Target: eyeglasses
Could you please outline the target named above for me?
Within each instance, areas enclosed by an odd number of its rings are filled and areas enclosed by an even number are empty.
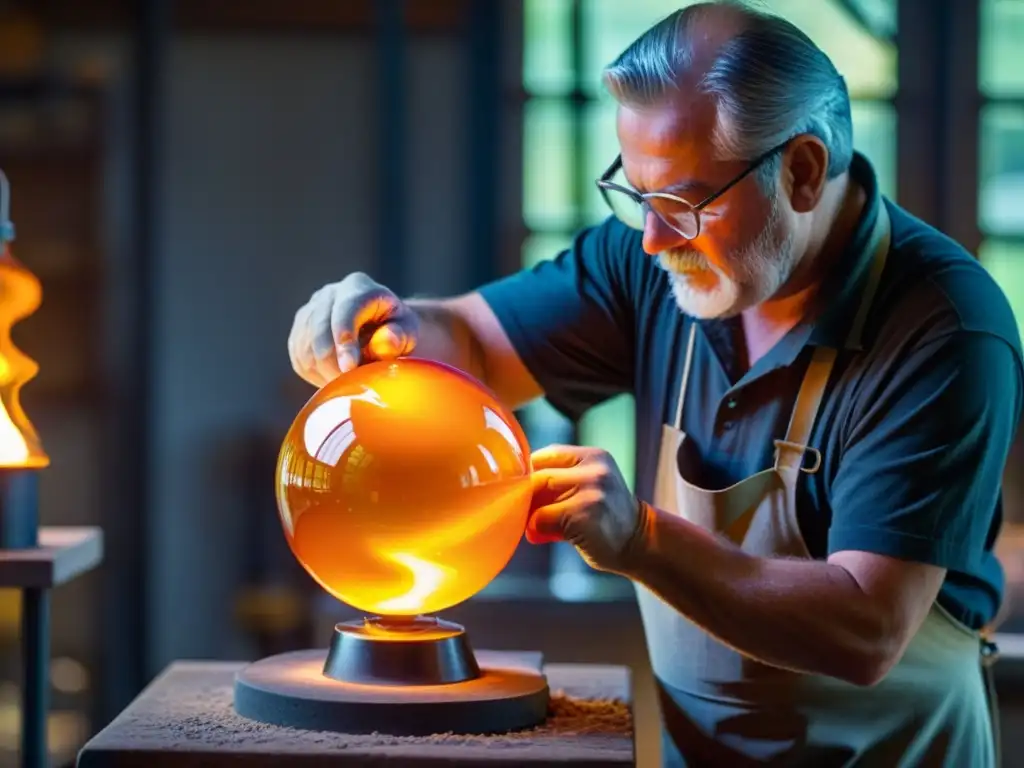
[[[652,192],[643,194],[632,188],[610,181],[622,168],[621,153],[596,182],[606,203],[615,215],[627,226],[641,231],[645,229],[647,213],[651,212],[675,232],[689,240],[695,239],[701,232],[701,211],[719,198],[788,144],[788,140],[759,156],[743,171],[720,189],[695,205],[673,194],[665,192]]]

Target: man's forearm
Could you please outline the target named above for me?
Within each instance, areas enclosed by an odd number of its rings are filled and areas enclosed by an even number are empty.
[[[853,577],[842,567],[819,561],[771,559],[755,557],[676,516],[651,508],[645,544],[638,549],[625,574],[648,587],[683,615],[728,646],[763,663],[792,670],[827,675],[858,684],[873,684],[882,676],[898,652],[879,613]]]
[[[480,344],[469,326],[452,305],[459,299],[443,300],[409,299],[405,302],[419,317],[419,334],[417,344],[412,356],[446,363],[466,372],[485,382],[484,357]]]

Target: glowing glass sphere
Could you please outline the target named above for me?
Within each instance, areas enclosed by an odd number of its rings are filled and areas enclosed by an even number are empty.
[[[395,361],[370,363],[347,372],[319,390],[300,411],[284,440],[277,465],[277,503],[290,549],[312,577],[334,597],[369,614],[402,616],[436,612],[464,601],[482,589],[505,567],[523,535],[531,497],[529,445],[515,417],[479,382],[454,368],[430,361],[405,358]]]

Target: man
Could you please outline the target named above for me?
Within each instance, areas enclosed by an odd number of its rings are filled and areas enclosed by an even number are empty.
[[[605,84],[618,103],[617,128],[621,154],[598,183],[615,215],[578,235],[572,247],[553,260],[454,299],[405,302],[360,273],[321,289],[296,315],[288,347],[296,372],[318,386],[363,361],[413,353],[448,362],[480,377],[513,408],[543,395],[570,417],[622,391],[636,397],[638,442],[636,498],[606,452],[557,445],[535,451],[536,485],[529,540],[570,540],[593,567],[621,574],[635,581],[666,725],[665,764],[738,765],[769,761],[801,766],[991,766],[996,760],[981,668],[981,630],[999,607],[1004,582],[992,549],[1001,524],[1000,479],[1021,410],[1022,358],[1016,323],[1005,297],[978,263],[958,245],[881,196],[869,161],[852,150],[850,107],[845,85],[828,58],[791,24],[730,3],[694,5],[667,18],[631,45],[605,72]]]

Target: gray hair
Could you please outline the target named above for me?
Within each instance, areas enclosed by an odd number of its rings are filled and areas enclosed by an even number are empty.
[[[681,80],[688,76],[698,77],[697,90],[714,98],[719,114],[713,140],[716,150],[725,158],[752,160],[798,134],[811,134],[823,142],[829,152],[828,179],[834,178],[849,169],[853,153],[852,123],[849,95],[844,81],[826,54],[792,23],[734,0],[720,0],[693,5],[674,12],[640,36],[604,70],[604,85],[619,104],[642,107],[658,104],[678,92]],[[716,51],[703,73],[691,71],[696,64],[689,35],[696,21],[716,10],[734,11],[743,28]],[[766,193],[775,189],[782,161],[777,155],[760,167],[757,177]]]

